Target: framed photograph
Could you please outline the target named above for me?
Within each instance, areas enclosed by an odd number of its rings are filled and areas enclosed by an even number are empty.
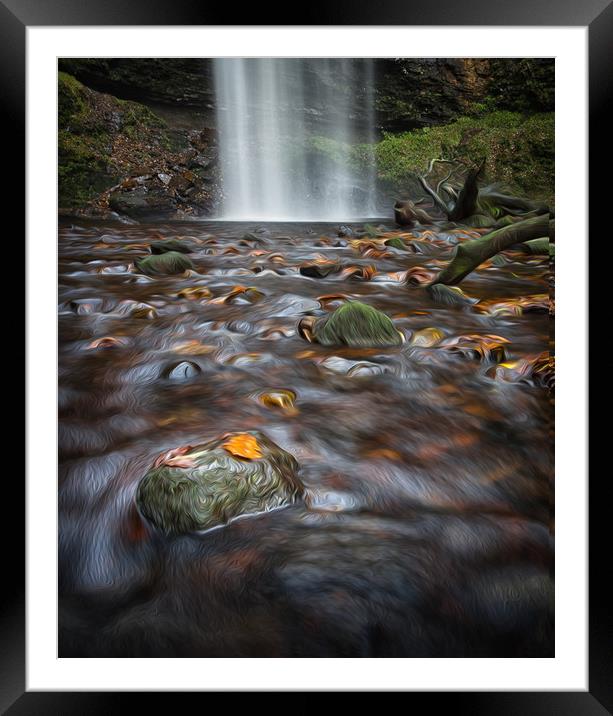
[[[188,3],[1,2],[10,214],[26,217],[26,423],[25,524],[17,524],[25,483],[8,478],[13,540],[24,531],[26,560],[14,544],[2,607],[3,708],[8,714],[113,712],[131,692],[411,691],[411,698],[436,697],[465,713],[612,713],[610,630],[598,550],[606,543],[603,484],[588,483],[588,216],[601,216],[607,183],[588,182],[588,136],[601,164],[611,87],[613,11],[606,0],[578,8],[550,8],[546,2],[408,7],[392,1],[367,9],[309,7],[305,17],[269,20],[248,9],[244,26],[229,22],[231,10],[197,11]]]

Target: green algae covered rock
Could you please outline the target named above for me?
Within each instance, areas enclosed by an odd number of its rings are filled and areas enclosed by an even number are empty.
[[[232,433],[203,444],[178,448],[161,455],[139,483],[136,496],[136,502],[141,514],[158,528],[167,533],[182,533],[224,525],[236,517],[263,512],[292,504],[303,494],[303,487],[297,476],[299,466],[295,458],[259,432]]]
[[[471,306],[479,302],[479,299],[471,297],[464,293],[459,287],[453,286],[447,286],[443,284],[434,284],[426,287],[427,292],[434,302],[442,305],[457,306]]]
[[[348,301],[338,308],[329,316],[320,318],[313,323],[313,337],[315,342],[328,346],[373,347],[397,346],[402,344],[404,340],[403,335],[395,328],[391,319],[383,313],[370,306],[357,301]]]
[[[171,251],[158,255],[152,255],[135,261],[135,265],[138,271],[147,275],[170,275],[182,273],[187,270],[194,268],[193,264],[190,259],[183,254],[175,251]]]
[[[406,244],[401,238],[397,237],[393,237],[384,241],[385,245],[394,248],[401,250],[406,250]]]

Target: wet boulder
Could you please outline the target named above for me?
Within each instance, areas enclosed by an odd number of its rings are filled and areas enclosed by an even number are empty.
[[[299,325],[299,333],[307,340],[328,346],[371,347],[385,347],[401,345],[404,341],[403,334],[395,328],[391,319],[383,313],[372,307],[357,301],[347,301],[328,316],[319,318],[309,317],[303,318]]]
[[[388,371],[386,367],[382,365],[368,361],[358,361],[346,359],[336,356],[331,356],[322,361],[320,365],[327,370],[338,375],[345,375],[351,377],[368,377],[380,375]]]
[[[300,266],[299,271],[301,275],[313,278],[324,278],[333,273],[338,273],[342,267],[338,262],[315,262]]]
[[[151,187],[139,186],[132,190],[118,189],[112,192],[109,197],[109,206],[111,210],[134,219],[141,219],[153,216],[175,214],[178,205],[176,198],[165,185],[159,187]]]
[[[341,225],[337,231],[337,236],[340,237],[350,237],[354,236],[354,231],[349,227],[345,225]]]
[[[293,504],[303,494],[303,487],[297,476],[299,466],[294,457],[282,449],[260,432],[250,432],[226,434],[220,438],[195,446],[186,446],[172,450],[160,456],[139,483],[136,496],[136,502],[141,514],[158,528],[167,533],[181,533],[221,526],[238,517],[268,511]]]
[[[190,259],[183,254],[175,251],[171,251],[163,254],[149,256],[135,261],[135,266],[139,272],[150,276],[159,275],[170,275],[182,273],[189,269],[194,269],[194,266]]]
[[[194,252],[194,248],[189,242],[176,239],[167,239],[165,240],[161,240],[153,241],[150,245],[151,254],[158,255],[170,252],[177,252],[186,254]]]

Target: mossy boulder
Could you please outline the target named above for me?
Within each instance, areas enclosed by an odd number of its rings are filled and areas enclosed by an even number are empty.
[[[385,245],[389,247],[401,250],[406,250],[407,248],[405,242],[401,238],[397,237],[393,237],[384,241]]]
[[[177,252],[186,254],[194,252],[193,246],[188,242],[175,239],[169,239],[165,240],[153,241],[150,246],[151,254],[158,255],[170,252]]]
[[[139,483],[136,496],[136,502],[141,514],[158,528],[167,533],[182,533],[224,525],[236,517],[263,512],[293,504],[303,494],[303,487],[297,476],[299,466],[295,458],[259,432],[251,432],[228,434],[206,443],[172,450],[160,457]]]
[[[348,301],[334,311],[331,315],[317,319],[313,325],[312,335],[315,342],[328,346],[368,347],[385,347],[401,345],[404,340],[403,335],[395,328],[391,319],[383,313],[372,307],[357,301]]]
[[[471,306],[479,302],[479,299],[474,298],[467,295],[458,286],[449,286],[442,284],[434,284],[426,287],[427,292],[434,302],[441,305],[456,306],[464,307],[465,306]]]
[[[182,273],[189,269],[193,269],[194,265],[188,257],[181,253],[175,251],[171,251],[163,254],[148,256],[142,259],[137,259],[135,262],[136,269],[140,272],[150,276],[159,275],[170,275]]]

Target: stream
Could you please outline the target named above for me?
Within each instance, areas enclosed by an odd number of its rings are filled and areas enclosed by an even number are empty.
[[[474,657],[553,656],[553,397],[530,380],[504,380],[506,368],[550,350],[552,320],[547,311],[482,310],[478,307],[549,292],[549,260],[509,251],[501,262],[489,262],[462,282],[462,290],[483,302],[465,309],[433,303],[423,288],[405,286],[405,272],[419,265],[436,271],[449,260],[455,243],[474,234],[439,226],[410,232],[425,253],[386,248],[364,253],[352,242],[364,224],[348,224],[350,236],[338,237],[339,224],[226,222],[128,224],[61,219],[59,230],[59,655],[86,657]],[[243,430],[259,430],[298,459],[305,500],[284,509],[238,519],[219,529],[166,537],[140,516],[134,501],[137,484],[161,452]],[[305,341],[296,330],[303,315],[324,315],[348,299],[358,299],[388,314],[407,340],[399,348],[361,349],[326,347]],[[194,270],[181,275],[148,277],[134,271],[133,264],[160,237],[195,241]],[[299,274],[301,264],[333,259],[346,269],[321,279]],[[488,348],[489,343],[503,346],[504,357]]]

